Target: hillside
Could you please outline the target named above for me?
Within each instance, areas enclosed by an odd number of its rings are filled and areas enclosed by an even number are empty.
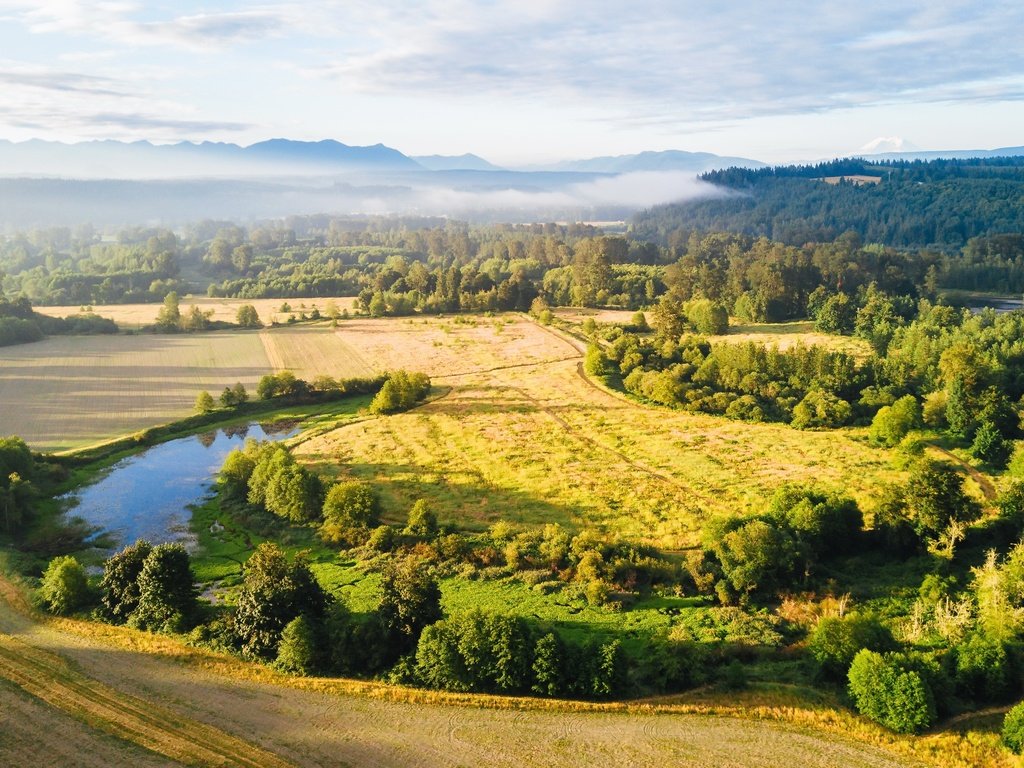
[[[1024,157],[985,158],[981,159],[873,162],[856,159],[843,160],[812,166],[789,166],[755,170],[735,168],[703,174],[703,179],[731,192],[728,196],[656,207],[635,216],[633,230],[638,237],[665,243],[673,230],[726,231],[766,237],[791,245],[831,240],[847,231],[853,231],[865,242],[905,248],[932,248],[945,251],[959,250],[973,237],[1020,231],[1024,228],[1024,209],[1018,204],[1024,191]],[[822,183],[826,178],[864,176],[882,177],[878,184]]]

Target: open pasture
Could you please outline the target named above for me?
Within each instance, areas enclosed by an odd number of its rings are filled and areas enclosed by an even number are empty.
[[[180,308],[184,315],[193,305],[198,306],[201,311],[213,311],[212,319],[216,321],[235,322],[238,310],[243,305],[250,304],[254,306],[262,322],[268,325],[273,322],[286,323],[291,313],[298,317],[302,312],[309,313],[315,308],[326,314],[327,302],[333,302],[339,311],[346,309],[353,312],[355,299],[351,297],[288,299],[248,299],[216,298],[189,295],[180,297]],[[96,305],[91,308],[96,314],[113,319],[123,329],[134,329],[153,324],[161,307],[162,303],[143,303],[118,305]],[[42,314],[58,317],[65,317],[80,313],[83,306],[40,306],[35,309]],[[291,307],[292,312],[281,312],[281,306],[286,303]]]
[[[381,489],[387,519],[400,521],[415,498],[427,498],[443,520],[479,530],[498,520],[533,524],[558,522],[641,538],[671,549],[695,544],[703,520],[714,514],[754,510],[783,481],[805,481],[850,493],[869,510],[877,482],[894,478],[887,452],[868,446],[861,431],[802,432],[780,425],[757,425],[643,406],[598,388],[580,373],[578,346],[556,332],[518,316],[505,316],[501,325],[481,318],[473,325],[438,319],[352,321],[337,329],[344,342],[382,367],[402,367],[427,371],[444,394],[412,412],[349,425],[304,443],[297,452],[325,470],[372,481]]]

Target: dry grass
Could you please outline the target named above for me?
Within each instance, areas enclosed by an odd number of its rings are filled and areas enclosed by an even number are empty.
[[[710,342],[738,343],[752,341],[760,344],[777,346],[781,351],[799,344],[807,346],[822,346],[834,351],[845,352],[860,360],[866,359],[871,353],[870,345],[862,339],[822,333],[814,330],[814,323],[807,320],[783,323],[752,323],[731,325],[726,335],[709,337]]]
[[[193,304],[204,311],[213,310],[212,319],[218,321],[235,322],[238,308],[247,304],[253,305],[263,322],[268,325],[272,322],[286,323],[290,314],[298,315],[303,312],[311,312],[314,306],[324,313],[328,301],[333,301],[339,310],[347,309],[353,312],[355,299],[351,297],[291,299],[228,299],[189,295],[180,298],[180,305],[183,315]],[[99,315],[113,319],[121,328],[134,329],[154,323],[162,305],[158,302],[149,304],[95,305],[92,309]],[[36,307],[40,313],[58,317],[64,317],[82,312],[82,306]],[[292,313],[280,313],[280,307],[286,302],[292,307]]]
[[[811,705],[795,691],[785,689],[722,695],[707,691],[661,700],[606,704],[436,693],[354,681],[284,677],[267,668],[182,645],[175,640],[118,627],[40,616],[28,610],[11,584],[0,577],[0,631],[5,647],[19,648],[18,665],[44,659],[49,668],[28,686],[41,686],[41,698],[62,711],[95,707],[101,702],[91,694],[116,695],[106,716],[118,724],[133,707],[146,706],[139,730],[125,737],[180,760],[191,751],[231,745],[237,752],[196,764],[240,764],[257,758],[270,766],[283,760],[302,765],[453,766],[466,765],[518,766],[581,765],[636,766],[788,766],[880,768],[925,764],[955,768],[1004,766],[1004,754],[986,735],[946,733],[917,739],[895,736],[824,703]],[[38,733],[45,754],[63,734]],[[53,693],[72,683],[66,699]],[[174,739],[184,735],[193,743],[184,746]],[[110,726],[101,720],[90,724],[98,729]],[[100,750],[86,738],[85,749]]]
[[[381,370],[372,360],[368,360],[343,340],[342,334],[331,329],[327,322],[311,325],[299,325],[267,329],[259,333],[268,359],[275,370],[292,370],[297,376],[311,380],[321,374],[341,378],[361,377],[370,376]]]
[[[58,450],[81,446],[191,414],[196,396],[203,389],[216,393],[239,380],[251,391],[259,377],[271,368],[256,332],[222,332],[194,335],[55,337],[36,343],[0,349],[0,434],[19,434],[36,450]]]
[[[348,346],[385,367],[403,366],[426,371],[450,392],[413,412],[351,425],[306,442],[300,450],[312,463],[376,482],[383,490],[387,516],[397,521],[416,497],[427,497],[444,520],[479,529],[499,519],[529,523],[555,521],[643,538],[672,549],[693,544],[707,515],[751,510],[784,481],[807,481],[848,492],[869,508],[877,482],[895,478],[886,452],[868,446],[858,431],[800,432],[781,425],[756,425],[642,406],[599,389],[579,373],[579,349],[555,333],[519,317],[509,317],[499,331],[491,325],[464,326],[445,321],[355,320],[338,331]]]

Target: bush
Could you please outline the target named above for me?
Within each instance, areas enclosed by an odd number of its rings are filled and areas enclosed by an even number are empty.
[[[323,515],[326,520],[349,526],[371,527],[379,521],[379,502],[371,486],[358,481],[338,482],[331,487],[326,496],[323,507]]]
[[[300,615],[287,624],[282,633],[275,666],[282,671],[303,676],[313,674],[317,668],[317,640],[315,628],[310,620],[305,615]]]
[[[438,524],[436,515],[424,499],[418,499],[410,509],[407,523],[404,533],[408,535],[429,539],[435,537],[438,532]]]
[[[104,573],[100,586],[102,593],[102,601],[103,611],[110,620],[116,623],[125,623],[136,608],[139,601],[139,577],[146,559],[152,550],[152,546],[148,541],[141,540],[125,548],[108,559],[104,565]]]
[[[898,733],[918,733],[933,724],[937,718],[934,695],[924,675],[903,657],[897,654],[882,654],[866,649],[857,653],[848,672],[849,692],[861,714]]]
[[[1024,701],[1009,709],[1003,720],[1002,737],[1003,742],[1014,754],[1021,754],[1024,750]]]
[[[1010,663],[1004,644],[979,633],[974,633],[954,649],[955,661],[955,677],[957,689],[960,694],[979,703],[1002,700],[1010,691]]]
[[[851,614],[841,618],[829,617],[820,620],[809,638],[808,648],[812,656],[818,663],[823,676],[831,679],[840,680],[849,668],[853,660],[860,651],[864,649],[880,652],[894,650],[895,643],[891,633],[874,617]]]
[[[412,407],[419,401],[423,400],[429,392],[431,384],[429,378],[423,373],[400,370],[388,374],[380,390],[371,401],[369,408],[370,412],[376,414],[388,414],[406,410]]]
[[[975,457],[997,469],[1005,469],[1013,451],[1013,443],[1005,439],[993,423],[986,421],[981,424],[977,430],[971,448],[971,452]]]
[[[138,579],[139,601],[130,618],[130,624],[142,628],[181,631],[183,624],[195,613],[197,593],[188,553],[180,544],[161,544],[154,547],[144,560]]]
[[[894,447],[913,429],[919,426],[921,422],[921,411],[916,399],[913,395],[907,395],[897,400],[890,406],[882,407],[876,414],[872,422],[870,430],[870,437],[873,442],[890,447]]]
[[[41,595],[49,610],[53,613],[64,616],[87,604],[89,594],[86,574],[84,568],[73,556],[61,556],[51,560],[42,578]]]

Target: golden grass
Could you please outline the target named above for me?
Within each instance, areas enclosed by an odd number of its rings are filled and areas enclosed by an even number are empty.
[[[843,351],[861,361],[871,355],[871,347],[865,340],[851,337],[823,333],[815,331],[813,321],[795,321],[783,323],[741,323],[731,325],[726,335],[708,337],[712,343],[740,343],[749,341],[770,346],[777,346],[781,351],[799,344],[806,346],[822,346],[834,351]]]
[[[380,371],[372,362],[365,359],[353,348],[344,341],[341,333],[336,332],[326,323],[306,324],[264,329],[259,335],[268,359],[275,370],[292,370],[297,376],[311,380],[318,375],[328,375],[337,378],[369,377]]]
[[[554,521],[645,539],[671,549],[693,544],[707,515],[755,510],[779,483],[801,480],[847,492],[868,508],[878,482],[897,478],[886,451],[868,446],[861,431],[802,432],[779,425],[756,425],[640,405],[602,390],[580,374],[578,347],[556,333],[519,317],[508,316],[500,331],[482,321],[473,327],[437,320],[411,322],[399,320],[354,321],[338,329],[345,342],[366,358],[428,372],[436,383],[452,388],[447,395],[412,412],[351,425],[306,442],[298,451],[327,470],[374,481],[383,489],[386,517],[398,522],[416,497],[428,498],[443,520],[478,529],[500,519],[535,524]]]
[[[297,316],[303,312],[310,313],[315,306],[324,314],[328,301],[333,301],[339,310],[348,309],[351,313],[354,309],[355,297],[280,299],[234,299],[187,295],[180,298],[180,308],[184,315],[193,304],[203,311],[213,310],[212,320],[235,323],[238,308],[247,304],[254,305],[261,320],[268,325],[273,321],[286,323],[290,314]],[[162,303],[147,303],[145,304],[95,305],[91,308],[98,314],[113,319],[121,328],[134,329],[154,323]],[[44,306],[35,309],[42,314],[58,317],[64,317],[82,312],[82,306]],[[281,313],[279,308],[286,302],[292,307],[291,313]]]
[[[205,334],[178,335],[55,337],[36,343],[0,349],[0,434],[19,434],[36,450],[51,451],[81,446],[162,423],[191,414],[196,397],[204,388],[216,396],[224,387],[239,381],[252,391],[258,378],[271,368],[256,332],[218,332]]]
[[[360,756],[353,764],[405,765],[413,747],[417,765],[550,765],[556,754],[558,764],[661,765],[680,762],[680,738],[695,752],[686,765],[798,765],[893,766],[922,764],[952,768],[1000,768],[1014,764],[990,731],[953,728],[916,737],[896,736],[840,708],[819,693],[786,686],[765,686],[726,695],[708,688],[673,697],[606,704],[424,691],[353,680],[286,677],[263,666],[180,644],[178,640],[126,628],[44,616],[32,611],[15,585],[0,575],[0,630],[17,632],[19,639],[0,635],[0,676],[17,675],[24,666],[43,661],[45,667],[36,679],[21,682],[38,688],[42,699],[109,732],[132,721],[139,731],[118,734],[166,754],[186,755],[180,737],[190,738],[192,749],[221,750],[232,744],[236,760],[263,752],[267,764],[275,764],[268,748],[301,763],[320,764],[325,749],[333,761]],[[263,749],[239,745],[229,731],[256,727]],[[232,727],[226,732],[197,721],[188,714],[215,711]],[[108,677],[141,692],[127,695],[90,676]],[[173,713],[146,698],[169,695],[177,702]],[[300,730],[310,754],[295,750]],[[111,707],[98,717],[91,713],[100,704]],[[444,759],[423,759],[440,749]],[[67,659],[83,664],[81,671]]]

